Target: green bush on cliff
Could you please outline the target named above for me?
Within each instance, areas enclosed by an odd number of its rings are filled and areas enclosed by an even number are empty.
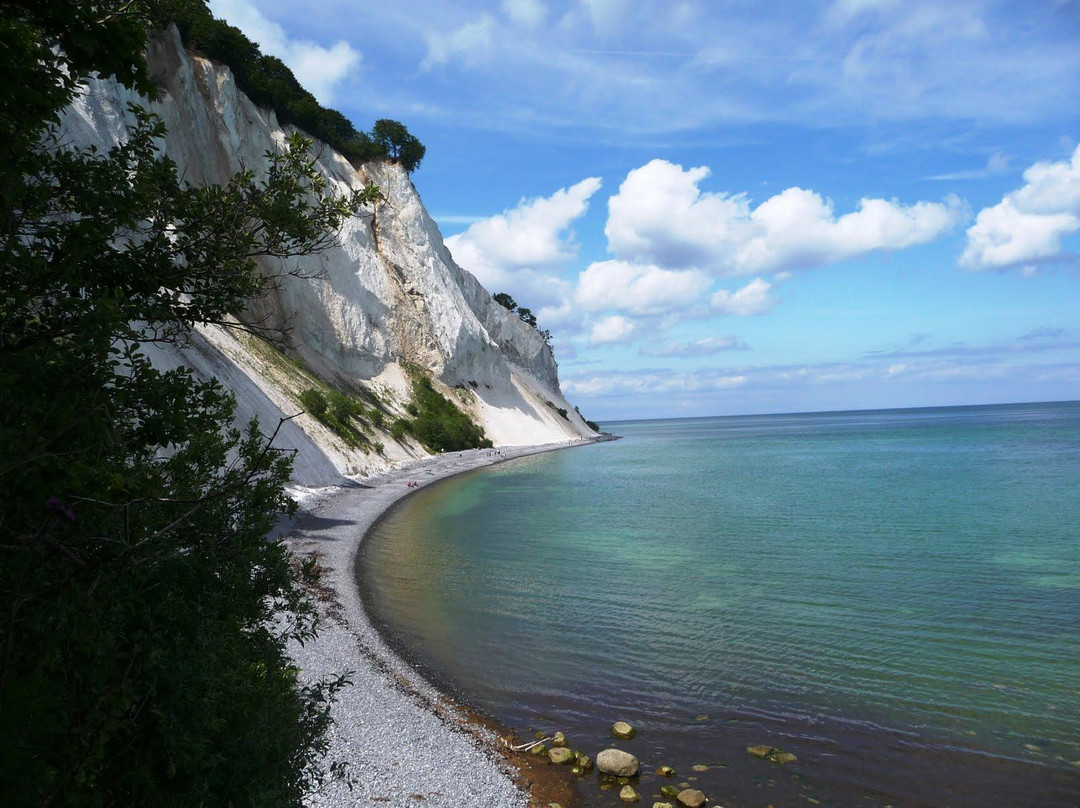
[[[482,428],[471,421],[456,405],[433,388],[430,379],[419,373],[414,372],[412,382],[413,404],[417,414],[409,423],[409,431],[422,444],[431,451],[459,451],[476,448],[489,448],[493,445],[486,437]]]
[[[0,133],[6,148],[0,171],[0,462],[0,806],[297,806],[319,782],[330,698],[341,680],[301,685],[285,644],[312,637],[316,613],[304,589],[318,578],[315,564],[295,564],[281,543],[266,540],[278,516],[296,507],[284,492],[292,458],[272,441],[276,424],[234,425],[235,399],[215,381],[199,381],[189,370],[152,367],[141,344],[180,345],[197,324],[229,321],[273,281],[257,271],[255,256],[315,251],[355,208],[349,200],[331,197],[302,137],[273,156],[265,181],[243,171],[223,186],[194,187],[181,182],[176,164],[157,151],[166,131],[160,121],[138,109],[126,143],[111,149],[79,148],[60,138],[56,122],[84,80],[96,73],[139,91],[152,93],[141,51],[160,4],[138,1],[15,0],[0,4],[0,47],[8,77],[0,89]]]

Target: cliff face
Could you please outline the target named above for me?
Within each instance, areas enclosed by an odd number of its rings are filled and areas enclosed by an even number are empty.
[[[288,327],[288,347],[284,354],[247,334],[219,328],[200,328],[187,348],[156,352],[154,360],[164,366],[184,364],[217,378],[236,393],[240,418],[256,415],[268,427],[301,410],[296,397],[301,389],[322,382],[378,400],[390,419],[402,412],[409,395],[403,366],[413,364],[429,370],[441,389],[482,426],[496,445],[547,443],[594,434],[561,396],[554,357],[536,330],[497,304],[472,275],[456,265],[406,173],[398,166],[376,162],[357,169],[326,145],[316,142],[314,152],[333,189],[343,192],[375,181],[387,199],[375,210],[347,221],[330,248],[316,255],[287,260],[265,259],[260,269],[281,279],[268,297],[253,303],[240,320]],[[66,114],[62,142],[106,149],[124,140],[134,122],[126,106],[136,102],[158,113],[169,129],[162,149],[177,163],[183,177],[193,184],[222,183],[242,168],[265,170],[267,151],[281,150],[292,128],[280,125],[273,112],[256,107],[236,86],[230,69],[185,52],[174,29],[148,43],[148,64],[162,91],[157,101],[148,103],[111,81],[94,81]],[[343,474],[369,473],[425,451],[409,439],[399,442],[370,426],[368,451],[351,447],[320,423],[305,415],[283,425],[278,444],[297,448],[296,483],[318,485],[336,481]]]

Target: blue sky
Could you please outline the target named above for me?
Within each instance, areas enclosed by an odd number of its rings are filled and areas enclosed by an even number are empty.
[[[1080,0],[1001,2],[986,0],[836,0],[828,2],[589,0],[491,0],[487,2],[211,0],[210,7],[290,65],[307,88],[365,129],[380,116],[402,120],[429,148],[413,179],[456,259],[494,292],[508,291],[552,332],[565,393],[589,418],[610,419],[1080,399]]]

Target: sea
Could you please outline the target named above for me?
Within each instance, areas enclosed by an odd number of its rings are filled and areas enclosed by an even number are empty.
[[[635,754],[643,765],[634,787],[650,805],[665,784],[698,787],[715,806],[886,806],[1074,808],[1080,804],[1080,402],[612,422],[601,425],[622,439],[523,458],[445,480],[413,495],[384,519],[363,544],[357,573],[369,610],[401,653],[454,696],[492,716],[524,739],[558,730],[587,755],[613,745]],[[591,772],[576,783],[583,805],[619,806],[618,790]],[[791,752],[798,760],[781,765],[746,752],[755,744]],[[631,740],[613,740],[610,727],[618,719],[638,730]],[[655,775],[660,764],[679,772],[671,781]]]

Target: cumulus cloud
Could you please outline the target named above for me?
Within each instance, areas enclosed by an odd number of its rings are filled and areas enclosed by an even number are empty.
[[[656,346],[645,346],[640,349],[641,355],[660,357],[676,357],[681,358],[714,355],[722,352],[736,350],[748,350],[749,346],[744,342],[733,336],[721,337],[712,336],[700,340],[685,342],[670,341]]]
[[[772,286],[768,281],[758,278],[733,292],[729,290],[719,290],[712,295],[710,302],[712,308],[716,313],[740,316],[751,316],[765,313],[771,310],[776,300],[769,294]]]
[[[966,215],[959,200],[952,196],[942,203],[926,202],[904,205],[895,200],[861,199],[855,211],[836,217],[832,202],[812,191],[796,187],[789,188],[753,208],[747,195],[704,192],[697,185],[711,174],[707,167],[688,168],[658,159],[628,173],[617,194],[609,200],[609,218],[605,230],[612,253],[625,260],[650,263],[670,269],[696,267],[720,275],[780,272],[832,263],[881,250],[896,250],[932,241],[958,224]]]
[[[428,52],[420,66],[423,71],[457,60],[468,67],[477,65],[487,56],[493,45],[496,24],[496,20],[491,14],[483,13],[475,20],[468,22],[449,32],[434,31],[427,34]]]
[[[589,333],[589,344],[595,345],[609,344],[628,341],[633,335],[636,327],[633,321],[620,315],[611,315],[594,324]]]
[[[325,47],[309,40],[290,38],[280,25],[266,18],[251,0],[210,0],[210,8],[214,15],[241,29],[247,36],[259,44],[264,53],[280,58],[293,72],[300,84],[313,94],[322,105],[331,105],[334,101],[334,91],[337,85],[359,67],[362,54],[342,39],[330,47]]]
[[[967,244],[959,263],[969,270],[1000,269],[1054,260],[1062,255],[1061,238],[1080,229],[1080,145],[1069,160],[1057,162],[1038,162],[1024,171],[1024,186],[1006,194],[1000,203],[980,211],[974,223],[967,231]]]
[[[659,314],[688,307],[702,300],[711,281],[707,276],[697,270],[673,271],[650,265],[643,265],[613,260],[594,263],[581,273],[574,296],[575,302],[582,308],[589,311],[618,310],[638,315]]]
[[[601,186],[601,179],[593,177],[557,191],[550,196],[521,200],[516,207],[472,224],[465,232],[446,239],[446,243],[458,264],[471,272],[489,289],[520,295],[531,308],[547,305],[558,306],[570,292],[570,283],[550,274],[577,257],[577,247],[570,225],[587,212],[589,199]]]
[[[547,15],[548,10],[545,4],[539,0],[505,0],[502,4],[502,10],[511,21],[521,27],[529,29],[536,29],[543,25]]]

